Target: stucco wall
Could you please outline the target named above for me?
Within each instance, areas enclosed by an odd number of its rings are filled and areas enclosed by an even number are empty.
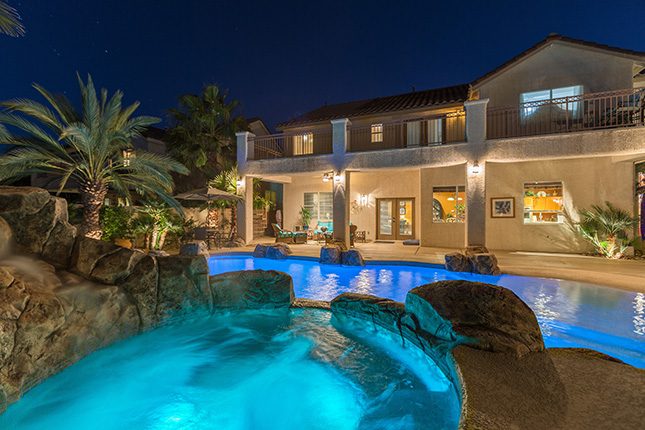
[[[519,95],[524,92],[583,84],[585,93],[632,88],[632,68],[633,60],[617,56],[557,43],[543,49],[478,87],[480,91],[480,98],[490,98],[488,107],[499,106],[511,106],[519,104]]]
[[[284,185],[283,208],[283,228],[290,230],[295,230],[296,225],[300,226],[302,223],[300,216],[300,210],[304,203],[304,192],[332,192],[332,182],[322,183],[322,173],[313,173],[305,175],[300,175],[292,177],[292,182]],[[317,219],[312,219],[311,226],[314,227],[317,225]]]
[[[432,197],[433,187],[440,186],[465,186],[466,182],[466,165],[463,164],[446,167],[421,169],[420,175],[421,189],[421,220],[420,238],[422,246],[426,246],[459,248],[463,247],[465,243],[465,223],[433,223],[432,208]]]
[[[588,245],[577,238],[565,224],[523,224],[523,188],[525,182],[538,181],[562,181],[563,187],[564,206],[569,213],[575,214],[577,208],[588,208],[593,204],[602,204],[607,201],[632,213],[634,208],[633,186],[634,176],[633,161],[625,158],[606,157],[554,160],[508,163],[486,163],[486,245],[492,249],[556,252],[582,252],[588,250]],[[490,197],[515,197],[515,218],[509,219],[490,218]]]
[[[361,194],[368,196],[368,206],[355,208],[350,211],[350,221],[357,226],[358,230],[366,231],[367,240],[375,240],[377,231],[376,220],[376,198],[415,198],[415,236],[419,239],[421,213],[420,208],[420,174],[418,169],[412,170],[394,170],[363,172],[352,172],[350,184],[350,204],[354,201],[359,203]]]

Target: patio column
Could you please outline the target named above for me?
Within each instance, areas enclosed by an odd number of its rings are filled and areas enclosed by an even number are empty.
[[[244,172],[245,170],[247,160],[252,160],[254,156],[254,140],[255,134],[246,131],[242,132],[236,132],[237,146],[237,164],[239,172]]]
[[[242,196],[243,200],[238,203],[237,208],[237,214],[238,234],[248,245],[253,239],[253,178],[249,176],[243,176],[238,184],[238,193]]]
[[[335,170],[342,171],[346,163],[346,154],[349,148],[349,140],[348,127],[350,123],[349,119],[346,118],[331,120],[332,128],[333,163]]]
[[[485,168],[486,164],[484,159],[486,138],[486,112],[488,99],[466,101],[464,105],[466,110],[466,136],[471,152],[466,168],[466,246],[486,246],[486,209]]]
[[[333,235],[334,239],[341,241],[349,248],[350,241],[349,232],[349,212],[350,204],[349,200],[350,192],[350,172],[346,171],[334,172],[333,185]]]

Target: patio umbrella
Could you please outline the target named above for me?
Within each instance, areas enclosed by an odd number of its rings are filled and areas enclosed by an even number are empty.
[[[178,194],[174,198],[181,200],[204,201],[214,201],[218,200],[237,201],[241,201],[242,197],[236,195],[225,191],[214,188],[209,187],[207,188],[205,187]]]

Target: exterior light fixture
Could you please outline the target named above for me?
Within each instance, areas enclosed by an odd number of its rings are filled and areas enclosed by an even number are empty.
[[[238,179],[236,183],[236,185],[238,189],[242,187],[243,185],[243,181],[239,179]]]
[[[338,173],[334,175],[334,182],[336,183],[340,183],[342,178],[340,177],[342,176]]]
[[[328,172],[323,174],[322,181],[326,183],[326,182],[330,182],[333,176],[333,172]]]
[[[480,167],[478,163],[478,161],[475,161],[471,169],[472,174],[474,174],[476,175],[480,173]]]

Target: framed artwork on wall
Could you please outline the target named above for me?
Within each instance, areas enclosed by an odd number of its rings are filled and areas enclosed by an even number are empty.
[[[491,218],[515,218],[515,201],[514,197],[504,197],[502,198],[491,198]]]

